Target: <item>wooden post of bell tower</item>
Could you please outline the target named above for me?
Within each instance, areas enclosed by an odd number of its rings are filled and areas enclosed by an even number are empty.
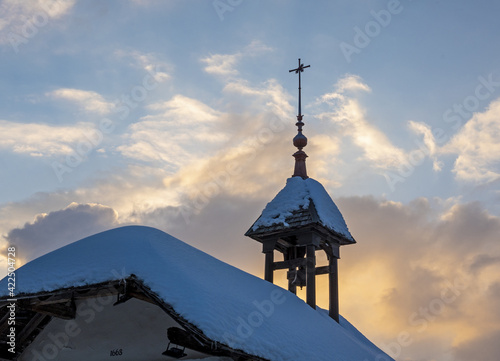
[[[265,280],[269,282],[273,283],[273,276],[274,250],[269,251],[265,252]]]
[[[336,257],[329,257],[329,274],[328,272],[329,278],[329,313],[330,317],[334,319],[337,322],[339,322],[339,305],[338,282],[338,263]]]
[[[314,245],[308,245],[306,249],[306,300],[307,304],[316,309],[316,254]]]

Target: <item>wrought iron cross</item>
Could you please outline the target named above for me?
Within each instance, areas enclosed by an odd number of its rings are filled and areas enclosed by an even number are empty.
[[[302,120],[301,107],[301,72],[303,72],[305,68],[307,68],[311,66],[309,65],[305,66],[301,63],[301,59],[299,57],[298,62],[298,68],[290,70],[288,71],[290,72],[294,72],[299,75],[299,79],[298,96],[298,113],[297,118],[299,121]]]

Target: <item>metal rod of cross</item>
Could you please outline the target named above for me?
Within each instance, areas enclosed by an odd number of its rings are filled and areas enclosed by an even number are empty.
[[[297,119],[300,120],[302,119],[301,106],[301,72],[303,72],[305,68],[309,68],[310,66],[311,65],[304,66],[303,62],[302,64],[300,57],[298,60],[298,68],[290,70],[288,71],[290,72],[294,72],[299,75],[298,100],[298,112]]]

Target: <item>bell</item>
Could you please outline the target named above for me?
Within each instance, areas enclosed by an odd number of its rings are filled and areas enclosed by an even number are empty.
[[[298,270],[288,271],[287,275],[288,279],[292,279],[292,285],[299,286],[302,290],[302,287],[306,286],[306,275],[305,270],[303,267],[299,267],[299,269]]]

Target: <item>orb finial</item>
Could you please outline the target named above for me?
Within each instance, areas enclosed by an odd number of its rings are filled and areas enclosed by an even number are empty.
[[[298,148],[298,151],[293,154],[295,161],[295,167],[293,177],[298,176],[302,177],[304,179],[308,178],[306,169],[305,160],[307,158],[307,154],[302,150],[307,144],[307,139],[302,133],[302,128],[304,124],[302,121],[303,116],[301,113],[301,74],[305,68],[309,68],[310,65],[305,66],[301,63],[301,59],[299,57],[298,62],[298,68],[290,70],[288,72],[295,72],[299,76],[298,99],[298,110],[297,121],[296,125],[298,128],[298,133],[293,139],[293,145]]]

